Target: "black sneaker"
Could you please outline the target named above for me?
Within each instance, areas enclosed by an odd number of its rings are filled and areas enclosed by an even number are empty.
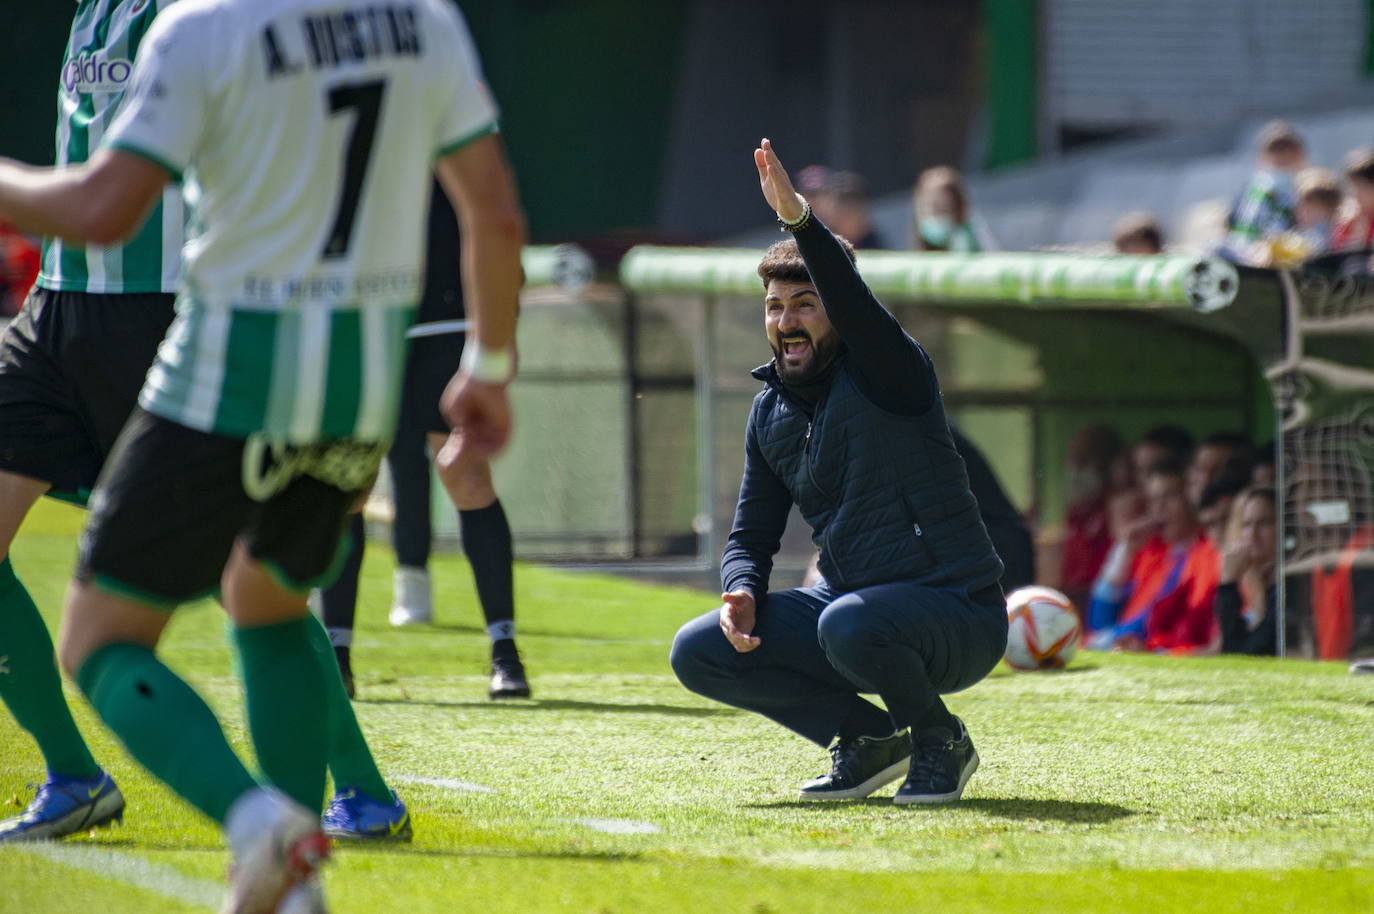
[[[832,801],[864,798],[883,786],[903,776],[907,771],[912,752],[909,734],[904,731],[885,738],[861,736],[851,740],[838,740],[830,749],[833,760],[832,772],[805,783],[800,789],[798,799],[804,801]]]
[[[966,728],[961,720],[955,717],[959,727],[958,738],[946,728],[938,727],[920,732],[913,737],[914,748],[908,776],[895,795],[894,802],[899,805],[918,804],[938,804],[956,801],[960,798],[967,782],[979,765],[979,758]]]
[[[514,698],[528,698],[532,694],[523,665],[517,652],[508,655],[494,656],[492,660],[489,699]]]

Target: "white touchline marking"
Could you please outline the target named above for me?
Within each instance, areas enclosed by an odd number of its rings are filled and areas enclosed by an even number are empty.
[[[462,791],[494,794],[498,792],[494,789],[480,784],[447,778],[437,778],[416,776],[396,775],[388,779],[402,784],[403,783],[430,786]]]
[[[576,818],[567,821],[599,831],[611,834],[654,834],[661,833],[662,829],[651,823],[623,819],[601,818]]]
[[[90,873],[111,881],[147,891],[189,905],[217,909],[222,901],[224,886],[218,883],[190,876],[170,866],[153,863],[139,856],[103,848],[72,843],[37,842],[8,845],[16,852],[41,857],[52,862]]]

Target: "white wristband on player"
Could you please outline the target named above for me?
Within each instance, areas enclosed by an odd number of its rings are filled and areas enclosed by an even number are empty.
[[[503,349],[487,349],[474,340],[468,342],[464,348],[460,363],[460,370],[466,373],[475,380],[485,383],[502,384],[507,383],[515,377],[515,362],[514,347],[507,347]]]

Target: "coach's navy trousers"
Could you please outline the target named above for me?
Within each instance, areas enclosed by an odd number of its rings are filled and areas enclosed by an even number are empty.
[[[899,581],[836,595],[823,583],[815,587],[767,593],[757,608],[754,634],[761,640],[757,649],[738,653],[720,630],[718,610],[689,621],[678,632],[671,650],[671,665],[685,688],[715,700],[761,714],[825,747],[839,733],[883,735],[912,725],[918,730],[932,714],[945,715],[939,694],[962,690],[984,678],[1004,655],[1008,622],[1001,590],[995,585],[971,596],[962,591]],[[859,694],[879,694],[888,708],[886,713]]]

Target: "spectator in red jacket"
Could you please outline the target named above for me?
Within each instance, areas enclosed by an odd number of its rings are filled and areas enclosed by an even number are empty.
[[[1112,467],[1123,447],[1120,437],[1115,430],[1105,425],[1090,424],[1079,427],[1069,442],[1067,456],[1068,478],[1068,504],[1065,517],[1066,532],[1061,563],[1060,587],[1076,606],[1086,608],[1092,586],[1111,547],[1112,537],[1108,506],[1112,493]]]
[[[1094,633],[1089,645],[1096,648],[1143,649],[1165,652],[1191,652],[1211,646],[1216,640],[1217,626],[1213,611],[1220,565],[1219,554],[1201,527],[1186,491],[1183,464],[1167,460],[1151,468],[1145,480],[1148,514],[1131,526],[1125,539],[1113,547],[1093,592],[1089,610],[1089,624]]]
[[[1360,251],[1374,249],[1374,147],[1362,147],[1348,154],[1345,161],[1345,174],[1350,186],[1354,206],[1338,223],[1333,233],[1332,249],[1336,251]]]

